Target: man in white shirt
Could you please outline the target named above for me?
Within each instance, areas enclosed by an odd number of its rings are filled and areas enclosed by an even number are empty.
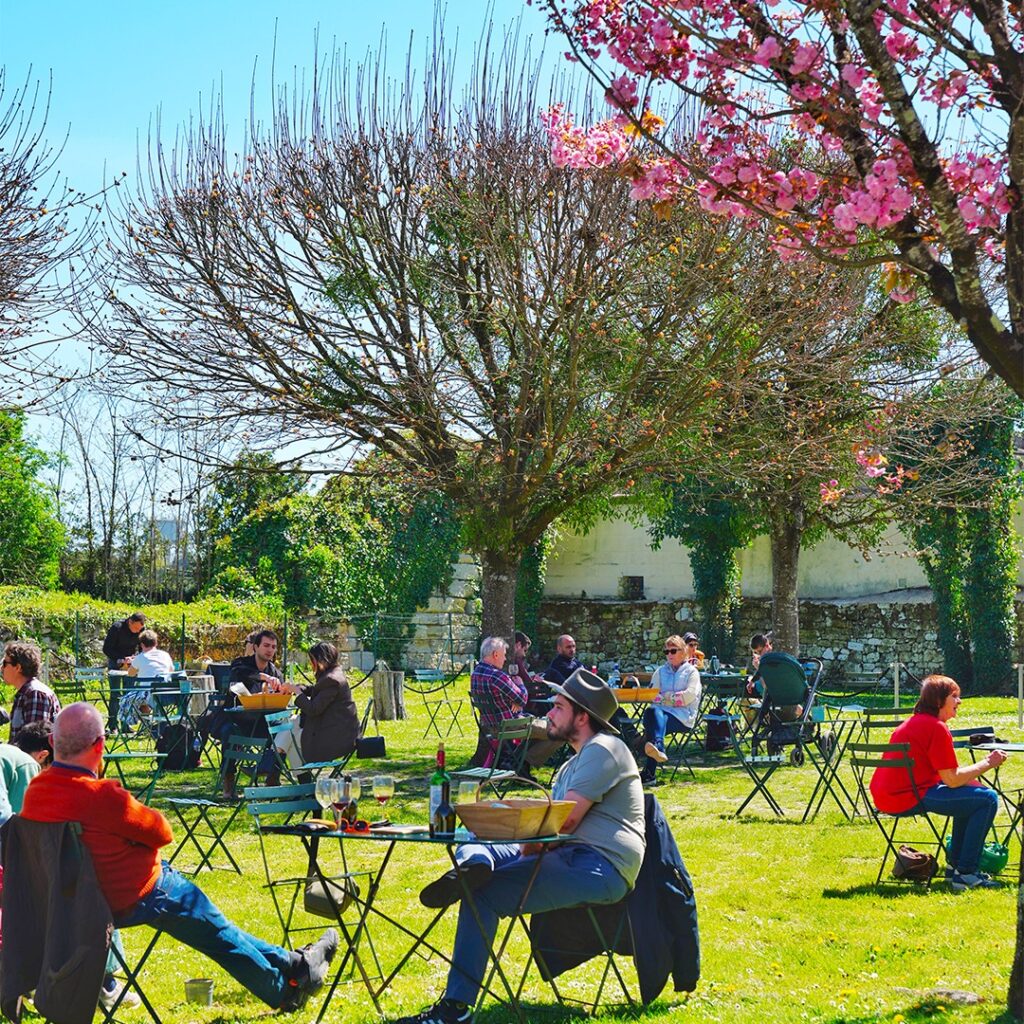
[[[129,674],[140,679],[148,680],[159,679],[168,680],[175,670],[173,662],[169,654],[165,651],[157,648],[158,637],[154,630],[144,629],[139,635],[140,652],[132,657],[130,661]]]

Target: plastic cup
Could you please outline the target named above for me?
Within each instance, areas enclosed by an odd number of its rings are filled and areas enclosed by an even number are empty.
[[[213,979],[190,979],[185,982],[185,998],[188,1003],[212,1007],[214,983]]]

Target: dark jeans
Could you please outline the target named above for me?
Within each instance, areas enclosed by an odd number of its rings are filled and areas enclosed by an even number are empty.
[[[681,721],[658,706],[649,705],[643,715],[644,735],[645,741],[653,743],[658,749],[664,751],[664,743],[665,735],[670,733],[686,732],[690,730]],[[658,763],[653,758],[647,757],[644,769],[645,774],[653,775],[658,767]]]
[[[479,922],[466,900],[460,903],[454,948],[445,996],[472,1005],[476,1002],[500,919],[515,914],[536,865],[537,855],[521,856],[518,845],[508,844],[490,847],[467,845],[460,848],[457,860],[462,864],[473,861],[489,861],[494,869],[493,875],[473,896]],[[525,915],[589,903],[610,904],[623,898],[630,886],[604,856],[590,847],[574,842],[546,851],[522,909]]]
[[[999,807],[999,796],[995,791],[985,786],[966,785],[954,788],[939,784],[928,789],[919,805],[929,812],[949,816],[953,821],[950,844],[947,854],[947,863],[963,874],[973,874],[978,870],[980,854]]]
[[[152,925],[212,959],[247,989],[272,1008],[280,1008],[289,989],[289,982],[299,961],[298,955],[250,935],[228,920],[200,889],[164,862],[161,876],[153,890],[139,901],[130,911],[120,915],[115,923],[122,928],[145,924]]]

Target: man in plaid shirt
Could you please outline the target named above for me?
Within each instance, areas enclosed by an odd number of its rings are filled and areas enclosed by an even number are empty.
[[[60,703],[54,692],[37,678],[42,662],[40,649],[34,644],[22,641],[14,641],[6,644],[2,666],[3,681],[16,690],[12,708],[9,740],[13,743],[22,728],[32,722],[45,721],[52,722],[61,709]]]
[[[525,683],[503,671],[508,647],[507,642],[502,637],[486,637],[481,644],[481,658],[473,670],[470,690],[471,700],[479,715],[481,734],[478,754],[491,745],[484,734],[498,725],[502,720],[526,716],[533,720],[534,728],[526,759],[527,763],[535,767],[544,763],[552,753],[563,745],[561,740],[553,741],[547,738],[545,718],[537,719],[524,710],[530,696]]]
[[[482,729],[489,729],[499,724],[502,720],[521,716],[529,697],[525,684],[519,679],[510,677],[503,669],[506,661],[507,643],[503,638],[491,636],[484,639],[481,645],[481,658],[472,672],[470,692],[472,701],[478,712]]]

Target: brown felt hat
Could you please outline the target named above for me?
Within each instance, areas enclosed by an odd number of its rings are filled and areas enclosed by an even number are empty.
[[[547,683],[551,689],[567,698],[571,702],[586,711],[601,723],[606,729],[618,735],[619,731],[609,721],[618,709],[618,702],[614,693],[601,677],[586,669],[580,667],[568,677],[563,684]]]

